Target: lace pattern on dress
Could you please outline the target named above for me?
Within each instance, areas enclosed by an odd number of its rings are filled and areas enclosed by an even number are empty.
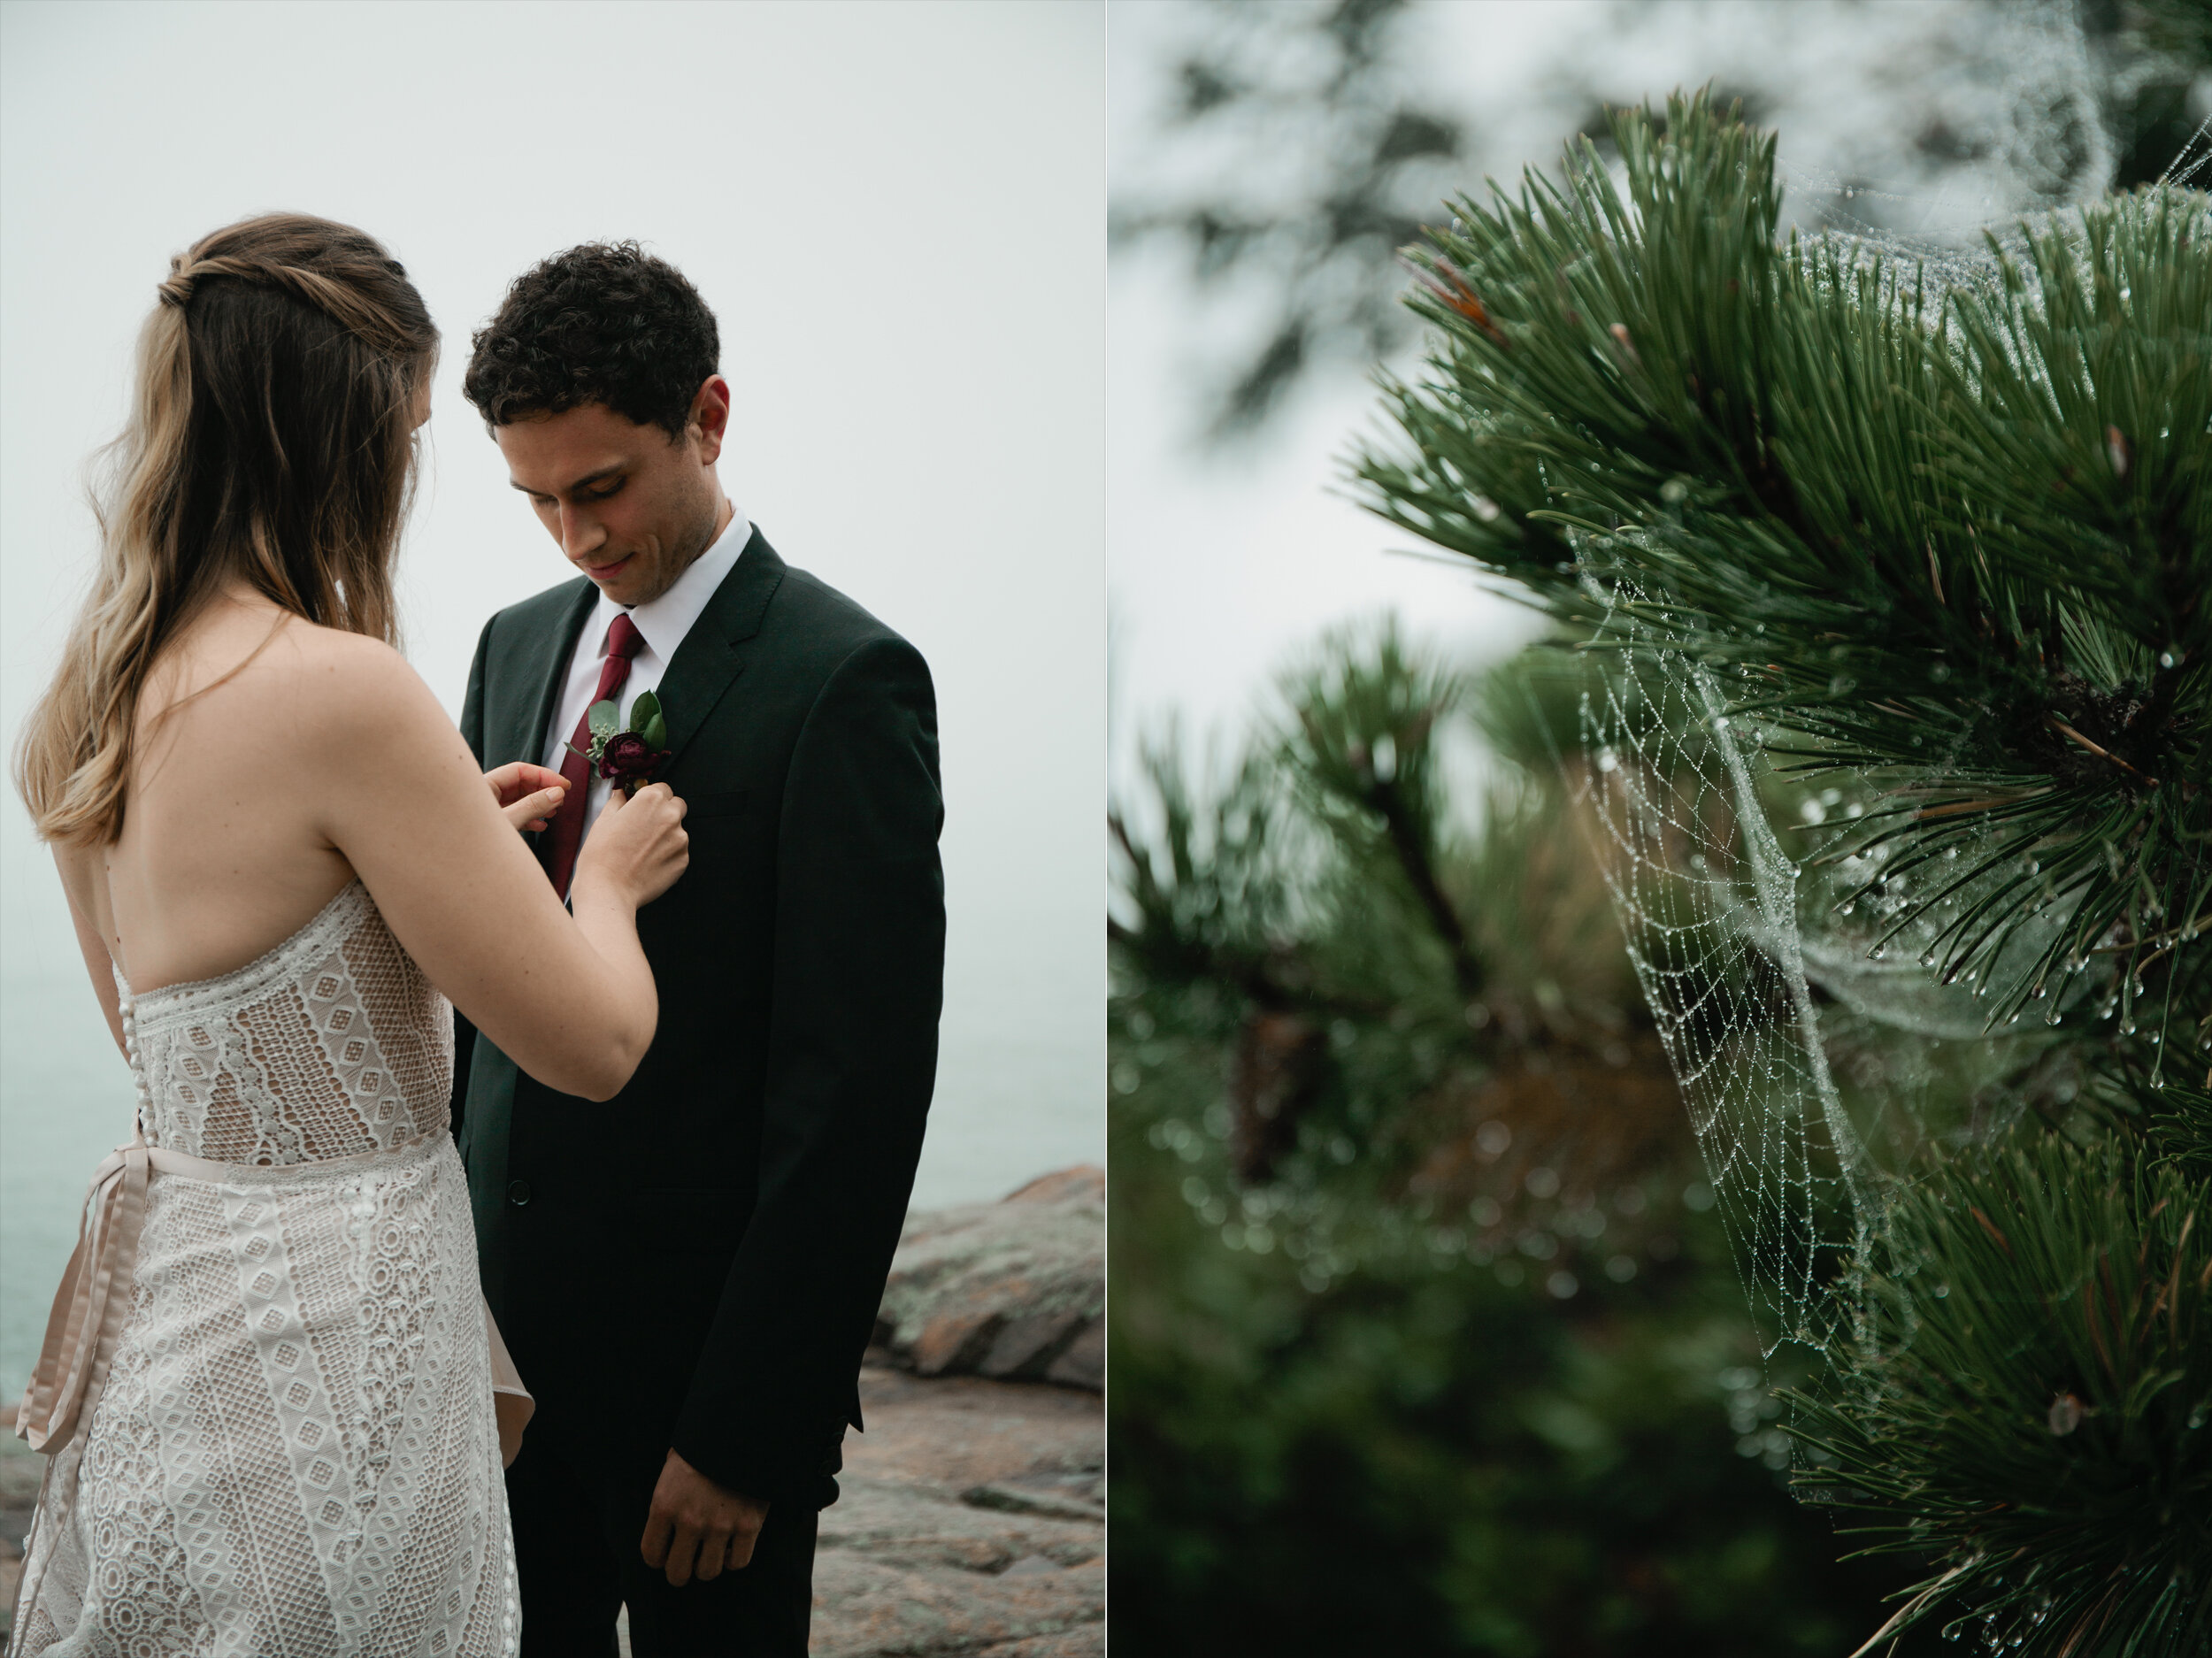
[[[465,1179],[445,1125],[451,1063],[449,1011],[355,883],[287,942],[235,972],[134,998],[117,974],[142,1133],[150,1142],[231,1165],[219,1181],[163,1172],[150,1186],[127,1321],[90,1421],[51,1463],[29,1542],[15,1650],[27,1654],[393,1655],[470,1658],[515,1652],[519,1619]]]
[[[274,1165],[393,1148],[445,1127],[451,1078],[450,1013],[447,1003],[392,938],[365,887],[357,880],[343,889],[293,937],[250,963],[222,975],[134,996],[117,972],[137,1048],[142,1131],[150,1142],[217,1161]]]

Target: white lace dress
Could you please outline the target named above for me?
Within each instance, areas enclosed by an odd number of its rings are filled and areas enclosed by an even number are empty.
[[[24,1654],[426,1654],[440,1658],[515,1652],[520,1623],[466,1183],[447,1127],[452,1032],[448,1006],[401,948],[357,882],[288,940],[239,971],[135,997],[117,976],[139,1104],[136,1208],[122,1243],[89,1230],[90,1254],[122,1263],[85,1411],[57,1428],[26,1559],[10,1652]]]

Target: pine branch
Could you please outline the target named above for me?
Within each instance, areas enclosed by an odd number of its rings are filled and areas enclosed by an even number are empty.
[[[1517,196],[1455,203],[1454,223],[1407,256],[1425,277],[1408,301],[1437,331],[1425,379],[1387,390],[1408,449],[1365,455],[1356,468],[1369,505],[1386,519],[1527,585],[1563,620],[1679,654],[1715,673],[1794,756],[1948,791],[1941,810],[1881,825],[1893,848],[1985,843],[1991,871],[2015,859],[2071,871],[2071,883],[2002,881],[2005,906],[1963,890],[1940,946],[1944,975],[2005,979],[1990,1005],[1993,1023],[2065,986],[2139,891],[2166,913],[2183,906],[2193,853],[2212,829],[2212,216],[2203,197],[2165,188],[2024,231],[2016,255],[1993,246],[1992,284],[1949,288],[1841,242],[1777,243],[1771,142],[1698,97],[1616,120],[1625,182],[1617,185],[1585,149],[1563,186],[1532,172]],[[2114,794],[2139,806],[2118,869],[2104,857]],[[2062,940],[2034,957],[2016,948],[2031,926]]]
[[[1799,1481],[1811,1498],[1864,1516],[1872,1550],[1934,1557],[1931,1574],[1885,1633],[1901,1632],[1944,1614],[1971,1620],[2026,1657],[2181,1658],[2212,1639],[2212,1457],[2200,1427],[2212,1401],[2212,1261],[2200,1189],[2174,1168],[2136,1168],[2113,1146],[2083,1148],[2051,1136],[2021,1148],[1944,1167],[1893,1197],[1875,1272],[1865,1284],[1867,1315],[1831,1390],[1800,1401],[1800,1435],[1816,1457]]]

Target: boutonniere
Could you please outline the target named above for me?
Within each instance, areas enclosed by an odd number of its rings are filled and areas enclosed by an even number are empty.
[[[626,727],[622,722],[618,703],[611,698],[590,706],[587,718],[591,740],[588,750],[578,750],[572,743],[569,751],[580,754],[599,777],[610,779],[633,796],[672,756],[663,747],[667,736],[662,707],[653,691],[644,691],[634,701]]]

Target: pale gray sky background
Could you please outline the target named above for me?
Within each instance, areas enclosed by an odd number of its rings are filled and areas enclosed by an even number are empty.
[[[120,423],[132,341],[173,253],[218,225],[268,208],[298,208],[361,225],[405,262],[445,334],[426,479],[401,563],[409,656],[454,712],[484,617],[572,573],[518,497],[459,386],[471,334],[526,265],[580,240],[634,236],[684,270],[718,312],[735,403],[724,483],[787,558],[848,592],[918,644],[937,680],[948,817],[942,842],[950,922],[943,1060],[917,1201],[987,1199],[1047,1169],[1102,1157],[1104,679],[1104,7],[1095,0],[774,4],[203,3],[7,0],[0,7],[0,726],[11,740],[43,683],[88,572],[94,531],[80,484],[87,457]],[[84,1176],[128,1128],[130,1089],[86,986],[52,871],[11,792],[0,817],[0,1383],[9,1383],[65,1254]]]

